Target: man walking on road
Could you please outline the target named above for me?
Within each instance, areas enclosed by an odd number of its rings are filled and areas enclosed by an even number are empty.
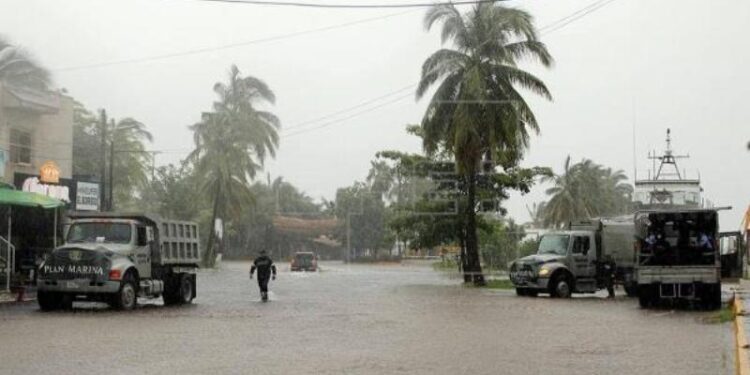
[[[277,271],[272,259],[266,255],[266,251],[261,249],[260,256],[255,259],[250,270],[250,278],[252,279],[254,273],[257,268],[258,273],[257,278],[262,299],[264,302],[268,300],[268,282],[271,277],[275,280]]]

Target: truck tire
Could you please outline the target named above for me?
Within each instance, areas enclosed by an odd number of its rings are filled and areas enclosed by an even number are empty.
[[[137,297],[136,280],[132,273],[126,273],[126,274],[121,283],[120,290],[114,296],[112,306],[119,310],[130,310],[134,309],[137,303]]]
[[[61,308],[61,297],[62,297],[59,293],[53,292],[39,291],[37,294],[37,301],[41,311],[52,311]]]
[[[641,285],[637,287],[637,293],[639,301],[640,308],[648,308],[654,306],[656,301],[656,297],[654,291],[654,287],[650,285]]]
[[[180,304],[189,304],[192,302],[195,288],[194,279],[191,274],[183,274],[180,278],[179,290],[178,295]]]
[[[701,294],[701,302],[704,307],[709,310],[715,310],[721,308],[721,289],[720,284],[710,284],[708,285],[704,285],[703,290]]]
[[[628,297],[634,297],[638,296],[638,288],[637,284],[633,283],[625,283],[624,285],[624,289]]]
[[[180,275],[171,274],[165,281],[164,290],[162,297],[165,305],[168,306],[178,304],[180,299],[179,293],[180,281]]]
[[[554,298],[570,298],[572,293],[572,287],[571,282],[569,278],[565,273],[561,273],[554,277],[551,281],[549,286],[550,292],[550,296]]]
[[[523,288],[516,288],[516,295],[519,296],[527,296],[527,290]]]

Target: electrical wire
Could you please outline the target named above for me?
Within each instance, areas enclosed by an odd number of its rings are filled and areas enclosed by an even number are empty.
[[[452,5],[456,6],[465,5],[473,5],[499,2],[508,0],[460,0],[444,2],[403,3],[381,3],[359,4],[342,4],[320,3],[312,3],[288,1],[273,1],[251,0],[192,0],[196,1],[226,3],[250,5],[272,6],[293,7],[316,8],[339,9],[377,9],[400,8],[420,8],[444,5]]]
[[[212,47],[207,47],[159,55],[148,56],[121,60],[116,60],[51,69],[52,73],[60,73],[105,67],[138,63],[157,61],[174,58],[201,54],[236,48],[252,45],[266,43],[316,33],[368,23],[390,18],[414,12],[413,10],[388,14],[376,17],[366,18],[348,22],[312,29],[295,32],[241,42],[233,43]]]

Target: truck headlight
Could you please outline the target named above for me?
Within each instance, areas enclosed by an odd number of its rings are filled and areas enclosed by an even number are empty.
[[[538,274],[541,278],[542,277],[549,275],[550,271],[548,268],[544,268],[544,267],[540,269]]]

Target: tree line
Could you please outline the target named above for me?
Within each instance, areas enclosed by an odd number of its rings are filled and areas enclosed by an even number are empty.
[[[586,160],[571,165],[568,157],[561,175],[554,174],[548,167],[521,167],[531,135],[539,133],[541,127],[525,96],[531,94],[552,101],[551,93],[543,81],[519,66],[530,61],[548,69],[554,62],[529,12],[500,3],[478,3],[464,13],[451,4],[434,5],[425,13],[424,24],[427,31],[439,26],[443,46],[424,61],[416,94],[417,99],[430,98],[420,124],[409,126],[406,132],[421,139],[424,152],[415,154],[386,150],[375,155],[367,179],[338,190],[334,201],[317,202],[281,178],[262,180],[265,161],[277,154],[281,121],[272,112],[258,109],[274,103],[277,96],[263,80],[241,73],[237,66],[230,67],[227,79],[214,85],[216,99],[200,116],[200,121],[189,126],[194,138],[194,149],[180,164],[155,167],[147,146],[153,141],[145,125],[132,118],[110,119],[103,109],[95,113],[78,104],[75,114],[74,173],[113,181],[105,191],[113,209],[150,208],[165,216],[200,222],[206,242],[205,263],[211,266],[218,251],[242,257],[254,246],[269,246],[282,239],[273,230],[273,217],[283,212],[338,219],[335,237],[349,252],[346,256],[378,256],[381,249],[397,248],[397,252],[443,246],[457,248],[465,281],[484,285],[482,263],[501,268],[511,257],[531,250],[532,246],[523,242],[524,228],[506,217],[502,204],[511,191],[528,192],[537,182],[550,182],[549,200],[534,207],[532,218],[539,226],[556,227],[577,218],[626,212],[631,191],[624,174]],[[28,57],[19,65],[17,53],[0,52],[0,79],[31,85],[49,81],[49,75]],[[223,236],[219,238],[213,228],[216,221],[223,223]],[[9,49],[9,44],[0,40],[0,51]]]

